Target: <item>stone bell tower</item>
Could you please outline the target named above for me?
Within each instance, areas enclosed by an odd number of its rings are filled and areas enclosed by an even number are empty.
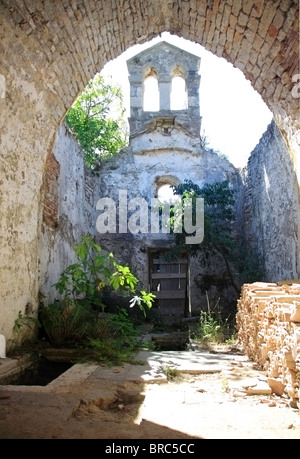
[[[200,61],[199,57],[165,42],[161,42],[129,59],[127,63],[129,73],[130,91],[130,115],[129,122],[131,139],[153,129],[159,130],[163,135],[170,135],[174,128],[181,129],[191,136],[200,138],[201,119],[200,115],[199,94],[200,77],[199,73]],[[147,81],[150,77],[157,85],[156,95],[158,100],[156,109],[146,107],[146,91]],[[176,88],[175,84],[176,80],[180,82],[181,92]],[[150,97],[156,97],[153,92]]]

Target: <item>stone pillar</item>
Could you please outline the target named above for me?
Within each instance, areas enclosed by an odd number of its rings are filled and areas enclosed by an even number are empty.
[[[159,77],[158,81],[160,97],[160,111],[165,110],[170,110],[170,104],[171,84],[171,76],[167,74],[160,74]]]
[[[188,109],[194,110],[199,115],[200,110],[199,95],[200,79],[200,75],[195,72],[190,71],[187,76],[186,83],[188,94]]]
[[[139,115],[143,107],[143,92],[142,83],[141,79],[137,78],[131,77],[129,78],[130,84],[130,100],[131,116],[134,116]]]

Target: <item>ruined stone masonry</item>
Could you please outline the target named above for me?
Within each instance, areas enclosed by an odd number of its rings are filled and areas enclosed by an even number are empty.
[[[60,172],[60,165],[53,154],[53,153],[47,158],[46,165],[45,179],[44,186],[44,199],[43,220],[47,226],[51,227],[55,227],[58,223],[58,217],[59,197],[58,184]]]
[[[27,302],[32,303],[35,312],[38,306],[40,246],[43,237],[41,233],[42,211],[47,156],[52,152],[56,134],[68,109],[93,76],[102,69],[105,63],[115,58],[132,45],[145,42],[166,31],[203,45],[208,50],[224,58],[241,70],[268,105],[285,140],[289,154],[292,159],[298,183],[300,174],[299,101],[293,94],[293,76],[299,74],[299,0],[225,0],[184,1],[180,0],[119,0],[113,1],[83,0],[48,2],[40,0],[1,0],[0,5],[0,66],[1,80],[5,82],[5,97],[0,99],[1,116],[0,121],[1,149],[0,177],[1,219],[0,237],[1,245],[0,282],[1,301],[0,308],[0,332],[8,341],[12,336],[13,325],[19,311],[24,313]],[[299,211],[296,218],[299,223]]]
[[[294,279],[298,277],[299,264],[297,251],[298,241],[298,219],[299,205],[298,188],[295,167],[289,153],[285,142],[275,122],[272,121],[256,147],[251,153],[246,168],[242,171],[244,187],[243,200],[242,206],[243,210],[243,234],[247,245],[259,256],[265,272],[265,279],[274,282],[286,279]]]
[[[109,197],[118,203],[118,194],[125,189],[129,200],[142,197],[150,205],[152,199],[159,199],[163,186],[172,186],[190,180],[200,187],[217,182],[228,181],[233,191],[238,194],[241,181],[237,169],[225,158],[215,152],[202,148],[200,133],[201,123],[199,94],[200,78],[200,57],[163,41],[137,54],[127,61],[130,87],[129,146],[102,166],[98,181],[95,181],[95,192],[98,198]],[[105,228],[96,236],[102,246],[114,251],[118,259],[132,267],[137,274],[144,289],[150,288],[157,297],[156,306],[160,314],[171,316],[193,314],[206,306],[207,300],[197,287],[195,277],[205,270],[198,259],[190,257],[189,261],[182,263],[152,262],[159,259],[159,254],[171,248],[174,243],[174,237],[160,231],[153,231],[149,226],[136,234],[106,234]],[[151,77],[157,85],[158,103],[155,110],[145,109],[147,82]],[[221,259],[213,257],[211,261],[210,272],[223,274],[225,267]],[[222,295],[224,305],[233,304],[237,299],[236,294],[228,288]],[[214,303],[218,301],[217,293],[211,292],[211,299]],[[182,82],[181,88],[176,87],[175,80]],[[182,273],[189,262],[188,273]],[[149,222],[154,215],[149,213]],[[154,99],[153,90],[150,96]]]
[[[300,283],[255,283],[243,285],[241,297],[238,302],[237,325],[239,342],[243,347],[250,359],[258,363],[266,372],[268,384],[276,395],[285,395],[294,401],[299,401],[300,395]]]

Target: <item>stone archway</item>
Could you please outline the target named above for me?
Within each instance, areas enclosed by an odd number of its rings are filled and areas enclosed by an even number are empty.
[[[1,209],[1,263],[0,270],[1,316],[0,330],[7,338],[11,337],[13,325],[19,311],[24,312],[27,304],[37,305],[38,289],[38,238],[41,220],[40,203],[46,158],[51,150],[57,129],[71,104],[87,83],[108,61],[118,56],[132,45],[144,42],[165,31],[173,33],[200,44],[210,51],[227,59],[242,71],[270,108],[287,142],[297,170],[300,150],[299,127],[299,98],[293,88],[295,84],[292,77],[299,74],[299,9],[298,0],[240,0],[234,1],[206,0],[157,0],[100,2],[96,0],[65,0],[58,2],[45,2],[41,0],[2,0],[0,7],[0,30],[1,80],[0,97],[1,119],[1,163],[0,167]]]

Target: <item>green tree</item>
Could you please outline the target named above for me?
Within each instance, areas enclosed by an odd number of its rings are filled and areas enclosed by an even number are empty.
[[[198,276],[196,280],[203,293],[208,290],[211,286],[216,286],[220,288],[226,288],[231,285],[239,295],[242,283],[261,280],[263,274],[257,259],[254,254],[249,251],[241,241],[235,231],[234,223],[236,219],[234,212],[234,192],[230,187],[228,181],[218,182],[211,184],[206,184],[201,188],[187,179],[183,183],[173,187],[174,194],[182,196],[182,206],[186,197],[192,199],[194,213],[196,208],[195,203],[196,198],[204,198],[204,238],[202,244],[193,244],[189,245],[185,243],[186,232],[178,233],[174,234],[175,240],[175,247],[173,251],[174,256],[182,255],[196,257],[200,256],[203,266],[211,267],[216,257],[221,258],[225,264],[226,270],[226,275],[219,276],[214,272],[213,268],[205,275]]]
[[[69,110],[65,119],[68,126],[85,152],[85,163],[92,169],[97,169],[101,163],[112,156],[117,153],[126,146],[128,136],[127,127],[124,116],[125,110],[123,104],[123,98],[121,90],[119,86],[110,84],[105,81],[104,77],[99,74],[89,82],[86,88],[75,101]]]

